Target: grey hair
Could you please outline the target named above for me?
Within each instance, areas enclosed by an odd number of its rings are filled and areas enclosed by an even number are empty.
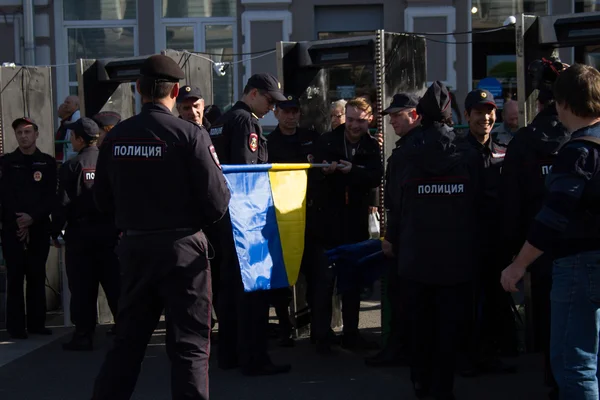
[[[331,103],[330,110],[335,110],[339,108],[341,108],[345,112],[345,108],[347,101],[342,99]]]

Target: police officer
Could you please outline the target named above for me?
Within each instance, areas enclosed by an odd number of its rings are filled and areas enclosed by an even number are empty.
[[[218,307],[219,325],[219,368],[230,369],[240,366],[244,375],[252,376],[285,373],[292,368],[288,365],[273,365],[268,354],[268,326],[269,294],[263,291],[244,293],[238,260],[233,239],[231,221],[228,215],[217,226],[219,241],[219,246],[217,251],[221,251],[221,266],[220,264],[221,283]],[[277,101],[286,100],[281,91],[281,85],[275,77],[264,72],[250,77],[244,89],[243,97],[211,127],[210,135],[221,161],[225,164],[266,164],[268,160],[266,139],[263,135],[259,119],[272,110]]]
[[[279,123],[275,129],[268,135],[268,141],[269,163],[314,163],[314,149],[320,134],[315,131],[298,127],[301,114],[299,98],[292,95],[287,95],[287,100],[278,102],[274,113]],[[279,345],[285,347],[295,345],[291,337],[292,327],[290,322],[288,308],[293,294],[289,288],[271,290],[271,300],[279,320]],[[311,273],[312,263],[303,261],[301,271],[307,278],[308,287],[307,292],[307,300],[310,306],[312,293],[311,281],[312,277]],[[312,206],[311,187],[307,185],[307,207]],[[305,249],[310,246],[305,239]]]
[[[211,126],[210,122],[204,117],[205,102],[203,98],[200,90],[198,87],[186,85],[182,87],[177,98],[177,108],[180,118],[193,122],[203,127],[207,130],[209,130]]]
[[[322,135],[317,142],[315,160],[331,164],[312,176],[314,204],[310,213],[314,228],[310,232],[314,237],[314,242],[321,244],[315,251],[316,285],[313,312],[313,325],[318,354],[327,354],[331,352],[332,339],[330,333],[334,279],[333,270],[325,256],[325,250],[345,244],[353,244],[369,239],[368,222],[371,189],[379,186],[383,172],[380,155],[380,148],[376,139],[369,135],[368,130],[373,117],[371,105],[364,98],[356,98],[346,103],[346,123],[329,132]],[[342,347],[352,350],[376,348],[375,343],[368,342],[358,333],[361,287],[353,288],[342,294],[342,314],[344,329],[341,343]]]
[[[230,196],[212,144],[206,135],[201,135],[198,125],[176,118],[170,111],[174,106],[184,74],[175,61],[164,55],[153,55],[143,62],[136,85],[144,103],[141,113],[120,123],[108,133],[99,154],[93,192],[98,207],[104,212],[114,212],[116,225],[124,233],[117,250],[122,269],[121,278],[122,289],[117,320],[117,334],[95,383],[93,399],[129,399],[133,393],[147,344],[160,319],[163,308],[166,315],[166,344],[171,363],[171,391],[173,399],[208,399],[208,362],[210,350],[210,268],[208,264],[207,242],[201,229],[218,220],[225,214]]]
[[[478,328],[474,328],[473,332],[480,332],[472,342],[476,346],[471,352],[470,366],[465,366],[461,371],[464,376],[472,376],[482,372],[511,372],[515,367],[504,365],[498,357],[500,351],[511,355],[516,353],[516,330],[511,306],[512,300],[502,289],[498,282],[502,266],[502,257],[506,255],[502,241],[502,228],[498,223],[502,210],[499,196],[500,176],[506,148],[491,139],[491,132],[495,123],[497,106],[491,93],[485,90],[477,89],[470,92],[465,99],[465,116],[469,126],[466,142],[479,152],[483,163],[482,182],[483,188],[480,220],[482,225],[482,233],[473,247],[474,251],[478,252],[480,261],[478,282],[475,289],[477,302],[475,320]]]
[[[100,147],[107,133],[116,125],[121,121],[121,115],[113,111],[103,111],[92,117],[92,118],[99,128],[99,136],[97,140],[97,146]]]
[[[553,164],[560,149],[570,138],[570,133],[559,120],[555,102],[552,100],[544,102],[538,114],[528,126],[520,129],[508,146],[502,170],[502,184],[500,193],[503,207],[504,243],[508,253],[507,259],[513,259],[518,253],[522,244],[526,240],[528,232],[542,206],[543,200],[546,194],[545,181],[550,173]],[[552,374],[549,357],[550,345],[550,293],[552,286],[552,254],[548,252],[536,260],[530,268],[531,276],[531,288],[534,343],[534,351],[542,351],[545,355],[545,368],[546,382],[554,387],[553,396],[558,399],[556,383]],[[534,87],[544,93],[542,98],[553,99],[551,86],[565,66],[552,69],[547,63],[546,66],[536,70],[535,75],[549,76],[548,80],[532,75],[533,80],[539,84]]]
[[[405,282],[406,306],[410,315],[409,328],[412,332],[411,343],[411,378],[418,399],[432,394],[435,399],[454,399],[453,388],[456,353],[464,324],[467,318],[471,294],[470,287],[476,260],[473,255],[472,244],[476,237],[476,205],[480,164],[478,154],[468,145],[455,142],[455,134],[450,126],[452,119],[448,89],[440,82],[433,82],[419,103],[418,110],[422,117],[421,143],[402,152],[394,152],[390,166],[388,201],[393,205],[385,240],[392,245],[383,247],[387,256],[395,257],[399,275]]]
[[[49,216],[56,201],[57,171],[55,159],[37,149],[36,142],[39,136],[38,125],[29,117],[15,119],[12,124],[18,145],[16,150],[0,157],[0,199],[2,207],[1,215],[2,229],[1,236],[3,253],[7,269],[7,329],[10,336],[15,339],[27,339],[27,333],[49,335],[53,332],[45,327],[46,309],[46,265],[50,241],[50,221]],[[26,307],[23,294],[23,283],[25,278],[27,283],[26,294]]]
[[[388,267],[386,276],[387,282],[387,291],[391,312],[390,333],[385,346],[379,353],[365,360],[366,364],[373,367],[396,365],[405,359],[408,342],[408,332],[406,321],[406,313],[403,309],[402,298],[403,289],[402,282],[397,273],[396,261],[392,259],[387,262]],[[388,185],[392,184],[389,179],[390,163],[395,157],[402,157],[398,153],[411,147],[410,143],[414,141],[420,132],[421,116],[415,111],[419,101],[419,97],[411,93],[399,93],[393,96],[393,100],[388,108],[382,111],[382,115],[387,115],[395,133],[399,138],[396,142],[396,147],[388,160],[388,166],[386,170],[386,188],[384,192],[387,198]],[[385,204],[387,214],[393,213],[390,202],[386,197]],[[384,241],[384,245],[390,247],[391,243]]]
[[[96,144],[99,134],[99,128],[93,120],[88,118],[82,118],[66,126],[72,131],[70,138],[73,149],[79,154],[62,164],[59,174],[58,206],[52,216],[53,234],[56,246],[61,247],[56,240],[67,223],[64,237],[66,245],[65,260],[71,300],[70,304],[71,318],[75,325],[76,329],[70,342],[63,344],[63,349],[75,351],[91,351],[93,347],[93,334],[96,326],[98,285],[102,284],[110,308],[116,320],[118,305],[120,272],[118,260],[114,250],[117,243],[118,235],[113,216],[100,213],[95,206],[92,195],[98,151]]]

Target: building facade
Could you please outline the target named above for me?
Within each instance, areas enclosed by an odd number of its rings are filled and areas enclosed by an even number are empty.
[[[54,65],[55,97],[60,102],[66,95],[78,93],[73,63],[79,58],[115,58],[153,54],[167,48],[207,53],[214,61],[229,64],[224,76],[214,76],[214,103],[225,109],[239,97],[245,81],[252,73],[261,71],[276,72],[274,53],[260,53],[274,48],[277,41],[302,41],[364,34],[380,29],[395,32],[432,33],[427,36],[428,79],[443,81],[454,90],[460,105],[468,92],[483,78],[493,76],[501,81],[505,98],[515,95],[514,67],[515,57],[514,30],[507,30],[475,34],[467,33],[474,29],[492,29],[502,26],[507,17],[523,12],[536,15],[557,14],[600,10],[600,0],[244,0],[0,0],[0,33],[4,42],[0,49],[0,62],[24,63],[24,32],[27,28],[23,16],[24,2],[34,5],[35,65]],[[561,56],[567,63],[582,57],[595,58],[595,49],[579,55],[571,49],[561,49]],[[264,122],[270,126],[273,122],[270,115]],[[439,35],[447,32],[456,32],[452,35]]]

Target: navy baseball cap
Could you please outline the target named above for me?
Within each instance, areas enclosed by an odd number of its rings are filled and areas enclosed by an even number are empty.
[[[467,96],[465,100],[465,109],[468,110],[472,108],[477,105],[490,105],[497,109],[497,106],[495,102],[494,97],[488,90],[477,89],[470,92]]]
[[[278,102],[277,107],[282,109],[289,108],[300,108],[300,102],[299,100],[296,96],[288,95],[286,96],[287,100]]]
[[[99,113],[92,117],[100,129],[106,126],[112,126],[116,125],[121,121],[121,117],[118,113],[110,111],[104,111]]]
[[[79,136],[91,138],[95,138],[99,137],[99,128],[95,121],[90,118],[82,117],[76,121],[69,124],[65,124],[64,127],[75,132]]]
[[[416,108],[419,101],[419,97],[413,94],[407,93],[399,93],[395,95],[394,94],[392,102],[388,108],[382,111],[381,115],[386,115],[394,113],[401,111],[405,109],[409,109]]]
[[[32,118],[28,117],[20,117],[13,121],[12,126],[13,130],[17,130],[15,129],[21,124],[29,124],[33,125],[36,131],[38,130],[38,126],[37,124]]]
[[[186,85],[180,88],[179,93],[176,100],[177,103],[180,103],[187,99],[193,98],[194,99],[203,99],[202,94],[199,88],[198,87]]]
[[[274,76],[268,73],[260,73],[251,76],[248,80],[247,86],[260,90],[267,92],[275,101],[287,101],[287,97],[283,95],[282,91],[281,84]]]

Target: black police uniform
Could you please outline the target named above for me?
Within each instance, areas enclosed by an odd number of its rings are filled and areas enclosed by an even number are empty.
[[[314,150],[320,134],[315,131],[297,127],[293,135],[286,135],[282,133],[279,125],[267,136],[268,144],[269,162],[274,163],[310,163],[314,162]],[[293,343],[290,338],[292,327],[289,317],[288,307],[292,297],[292,291],[288,288],[282,288],[280,289],[272,290],[270,294],[270,300],[274,307],[279,321],[279,344],[283,346],[291,346]],[[314,265],[309,262],[302,262],[301,271],[307,278],[307,301],[311,306],[312,300],[312,279],[311,270]],[[288,96],[288,100],[284,102],[279,102],[277,108],[300,108],[300,104],[297,98],[293,96]],[[311,203],[311,189],[307,184],[307,206]],[[309,245],[305,239],[305,253],[310,254]]]
[[[164,309],[166,316],[166,344],[171,364],[171,390],[173,399],[208,399],[208,362],[210,350],[210,320],[211,298],[207,242],[201,229],[222,218],[226,211],[230,196],[212,144],[205,135],[201,135],[197,125],[177,118],[163,105],[156,102],[145,102],[141,113],[122,122],[109,132],[101,147],[93,190],[95,200],[101,211],[115,213],[116,226],[124,232],[117,250],[122,269],[117,332],[113,347],[108,353],[95,384],[93,399],[129,399],[133,393],[147,345]],[[148,58],[141,67],[141,76],[158,81],[176,82],[185,76],[173,60],[165,56],[157,55]]]
[[[436,81],[431,87],[439,86],[439,94],[430,88],[420,102],[429,104],[425,109],[434,108],[433,117],[423,117],[422,143],[393,155],[388,186],[388,199],[393,210],[388,221],[386,239],[392,244],[400,277],[405,281],[406,306],[410,315],[409,324],[411,331],[411,378],[418,397],[431,393],[437,399],[452,399],[456,355],[460,338],[467,319],[471,294],[470,288],[477,259],[472,250],[472,244],[476,237],[477,212],[480,166],[478,154],[465,143],[454,143],[455,134],[448,126],[438,122],[428,122],[428,119],[439,120],[444,112],[449,114],[449,107],[443,107],[451,102],[446,89]]]
[[[312,243],[321,244],[315,248],[316,277],[315,297],[313,301],[317,305],[313,311],[314,336],[317,341],[318,351],[328,352],[330,323],[332,312],[332,297],[334,281],[333,271],[325,255],[325,250],[345,244],[357,243],[369,239],[368,222],[371,189],[377,187],[381,182],[383,171],[380,154],[380,147],[376,139],[365,133],[356,144],[349,144],[345,136],[345,123],[332,131],[324,134],[318,140],[315,152],[316,162],[346,160],[353,164],[351,171],[347,175],[337,171],[327,176],[319,170],[310,177],[312,189],[313,205],[308,211],[307,216],[309,233]],[[363,345],[358,330],[361,287],[342,294],[342,314],[344,326],[344,335],[342,339],[342,345],[347,348],[355,348]]]
[[[27,338],[27,332],[49,334],[51,330],[45,329],[46,307],[46,292],[45,288],[46,266],[50,242],[50,221],[49,216],[56,201],[57,175],[56,159],[38,149],[31,155],[25,154],[18,148],[14,151],[0,157],[0,199],[2,207],[1,214],[2,229],[1,234],[3,253],[7,269],[7,329],[12,338]],[[33,223],[29,228],[29,238],[27,242],[20,241],[17,235],[18,230],[16,213],[26,213],[33,219]],[[21,118],[14,121],[13,128],[24,122],[37,126],[30,118]],[[26,308],[23,292],[24,278],[27,282],[26,293]]]
[[[70,304],[71,318],[76,328],[72,340],[62,346],[66,350],[92,350],[92,341],[97,319],[97,301],[99,284],[102,284],[111,311],[116,320],[118,306],[120,273],[118,259],[115,253],[118,237],[113,215],[100,213],[95,205],[92,193],[99,150],[94,143],[80,150],[77,155],[63,164],[59,172],[58,208],[52,214],[53,238],[57,238],[67,223],[64,236],[65,244],[65,262],[71,299]],[[82,118],[66,127],[87,141],[91,141],[99,136],[99,128],[92,119]]]
[[[389,301],[390,313],[390,331],[383,349],[375,355],[366,359],[366,364],[370,366],[383,366],[396,365],[404,359],[409,341],[409,331],[407,327],[407,316],[403,302],[403,282],[398,275],[396,261],[395,259],[386,259],[386,293]],[[418,143],[421,137],[420,133],[420,126],[408,131],[396,141],[392,154],[388,159],[385,174],[384,207],[387,215],[393,214],[393,205],[389,197],[388,192],[390,183],[389,176],[392,161],[397,158],[401,159],[408,150]],[[410,93],[398,93],[393,98],[390,107],[382,111],[382,115],[389,115],[404,110],[417,108],[419,97]]]
[[[219,346],[218,359],[220,368],[228,369],[240,366],[245,375],[263,375],[290,371],[288,366],[273,366],[268,354],[268,326],[269,300],[268,293],[262,291],[245,293],[242,284],[240,269],[234,242],[230,217],[227,215],[213,228],[220,241],[216,252],[220,251],[220,277],[221,281],[218,306],[219,326]],[[268,162],[267,145],[258,118],[244,101],[239,101],[214,124],[209,132],[222,164],[263,164]],[[268,74],[255,74],[249,80],[247,86],[268,92],[271,97],[280,101],[285,99],[279,90],[279,84],[275,78]]]
[[[510,259],[517,254],[525,240],[536,215],[541,209],[546,192],[545,183],[559,150],[570,138],[570,134],[559,121],[555,105],[551,104],[541,111],[528,126],[520,129],[508,146],[502,170],[502,184],[500,193],[503,207],[504,242]],[[550,366],[549,352],[550,340],[550,293],[552,285],[552,269],[553,255],[549,252],[544,254],[530,267],[533,315],[534,351],[544,351],[546,358],[546,380],[551,383],[554,381]]]
[[[500,273],[510,260],[505,260],[506,254],[503,244],[502,226],[499,222],[502,217],[502,207],[499,194],[501,172],[506,151],[505,147],[493,141],[491,137],[482,145],[470,131],[464,140],[480,153],[483,164],[482,179],[482,191],[480,213],[481,234],[475,243],[474,249],[479,257],[478,279],[475,289],[476,304],[474,311],[475,324],[473,333],[477,333],[471,344],[473,347],[471,356],[476,358],[471,361],[480,366],[482,370],[504,368],[497,360],[497,353],[501,350],[506,354],[514,354],[517,349],[515,321],[511,306],[513,300],[500,284]],[[469,109],[478,104],[495,104],[492,93],[478,89],[470,92],[465,101],[465,109]],[[466,375],[473,375],[477,370],[467,369],[462,371]]]

